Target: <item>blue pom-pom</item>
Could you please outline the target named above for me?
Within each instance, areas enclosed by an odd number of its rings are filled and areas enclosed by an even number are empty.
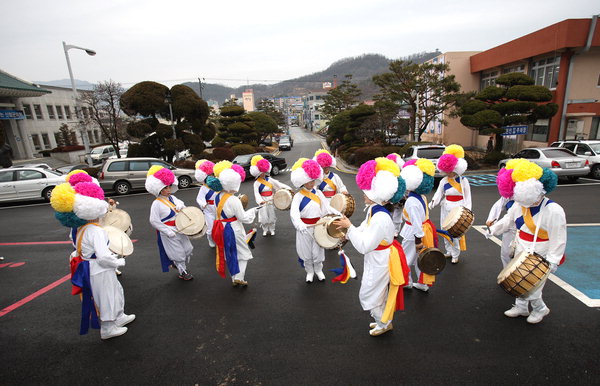
[[[74,212],[55,212],[55,217],[63,226],[71,228],[76,228],[86,224],[88,221],[80,218],[76,216]]]
[[[545,191],[548,193],[552,192],[556,187],[558,182],[558,177],[555,172],[554,172],[548,168],[543,168],[543,173],[539,181],[542,182]]]
[[[398,177],[398,188],[396,192],[392,198],[390,200],[391,203],[395,204],[399,202],[404,196],[406,192],[406,184],[405,180],[401,177]]]
[[[209,188],[213,190],[214,191],[219,192],[223,190],[222,184],[221,183],[219,179],[213,176],[208,176],[206,181]]]
[[[434,184],[434,177],[428,175],[428,174],[424,173],[423,175],[423,179],[421,183],[417,189],[415,189],[415,193],[420,194],[426,195],[426,194],[430,193],[433,188]]]

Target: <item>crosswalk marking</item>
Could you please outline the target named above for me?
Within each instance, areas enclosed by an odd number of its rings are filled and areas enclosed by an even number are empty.
[[[483,174],[479,175],[470,175],[466,176],[469,181],[470,185],[477,186],[495,186],[496,184],[496,175],[494,174]]]

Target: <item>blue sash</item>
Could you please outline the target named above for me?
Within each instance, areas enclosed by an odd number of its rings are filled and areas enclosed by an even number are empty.
[[[81,288],[82,288],[82,305],[80,329],[80,335],[87,334],[90,326],[96,329],[100,328],[98,317],[94,303],[90,279],[90,272],[89,261],[83,260],[78,265],[76,270],[71,279],[72,284]],[[96,258],[94,253],[91,258]]]

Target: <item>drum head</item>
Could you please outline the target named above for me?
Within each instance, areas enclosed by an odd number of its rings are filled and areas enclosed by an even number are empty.
[[[440,273],[444,268],[446,264],[446,260],[445,256],[439,249],[435,248],[426,248],[419,253],[418,260],[418,266],[421,271],[427,274],[432,275],[436,275]]]
[[[337,237],[333,237],[329,234],[328,230],[328,226],[334,221],[342,217],[333,215],[332,215],[325,215],[322,219],[318,221],[314,228],[314,237],[316,241],[322,248],[329,249],[333,249],[341,247],[344,243],[344,239]]]
[[[127,212],[121,209],[114,208],[110,209],[110,207],[108,211],[102,218],[101,217],[99,222],[101,226],[112,226],[117,228],[124,232],[128,231],[131,226],[131,218]]]
[[[450,210],[448,214],[445,218],[443,223],[442,224],[442,228],[443,230],[447,230],[453,226],[458,221],[461,216],[463,207],[461,205]]]
[[[204,227],[206,226],[203,212],[197,207],[186,207],[182,208],[176,216],[175,221],[176,227],[178,231],[188,236],[195,235],[201,232]]]
[[[287,210],[290,208],[293,197],[292,191],[285,189],[280,189],[274,194],[273,199],[273,203],[277,209],[282,210]]]
[[[355,210],[356,204],[354,199],[352,195],[348,194],[344,194],[345,198],[346,196],[347,203],[346,207],[345,212],[346,217],[351,217]]]
[[[249,199],[247,195],[245,194],[240,194],[239,197],[240,200],[244,209],[247,209],[249,201]]]
[[[346,197],[341,193],[336,193],[332,198],[329,205],[343,214],[346,208]]]
[[[110,226],[104,226],[103,228],[107,233],[109,241],[109,249],[114,253],[123,256],[128,256],[132,254],[134,249],[133,244],[130,238],[124,232],[117,228],[109,225]]]

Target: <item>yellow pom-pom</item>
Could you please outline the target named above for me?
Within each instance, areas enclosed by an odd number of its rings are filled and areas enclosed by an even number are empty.
[[[303,163],[307,160],[309,160],[306,158],[299,158],[292,167],[292,171],[297,169],[297,168],[301,167]]]
[[[256,166],[259,160],[263,159],[264,158],[260,155],[256,155],[252,157],[251,162],[251,166]]]
[[[153,165],[149,170],[148,169],[147,176],[153,175],[157,172],[163,168],[163,166],[158,165]]]
[[[522,162],[517,165],[514,169],[512,174],[512,178],[514,182],[520,182],[525,181],[532,178],[536,179],[540,179],[543,173],[543,169],[538,165],[532,162],[526,161],[527,162]]]
[[[423,158],[419,158],[416,162],[416,166],[424,173],[429,175],[430,176],[434,176],[435,172],[435,166],[431,160]]]
[[[397,163],[391,160],[384,157],[379,157],[375,159],[376,163],[375,173],[376,173],[383,170],[391,172],[397,178],[400,174],[400,169],[397,164]]]
[[[81,169],[77,169],[68,173],[65,178],[67,182],[68,180],[69,182],[70,177],[75,174],[82,173],[88,174],[87,172]]]
[[[52,191],[50,202],[53,209],[58,212],[72,212],[75,200],[75,191],[69,183],[63,183],[55,187]]]
[[[218,178],[220,174],[223,170],[229,169],[233,166],[232,162],[228,161],[221,161],[217,163],[216,163],[213,170],[215,177],[217,177]]]
[[[459,145],[453,144],[448,146],[447,146],[443,153],[444,154],[451,154],[458,158],[464,158],[465,153],[463,147]]]
[[[195,169],[199,169],[202,164],[208,160],[205,159],[200,159],[202,160],[198,160],[195,164]]]
[[[326,153],[330,155],[332,154],[328,151],[324,149],[320,149],[315,152],[314,157],[316,157],[321,153]]]
[[[526,163],[530,162],[525,159],[521,158],[516,158],[518,159],[512,159],[508,161],[505,168],[508,169],[515,169],[519,165],[524,164],[528,164]]]

